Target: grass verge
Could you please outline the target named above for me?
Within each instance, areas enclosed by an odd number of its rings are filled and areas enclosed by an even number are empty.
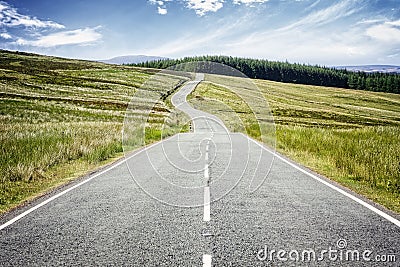
[[[276,126],[276,147],[278,151],[321,174],[330,178],[358,193],[400,214],[400,145],[400,96],[391,94],[369,92],[312,86],[287,84],[258,80],[253,80],[268,101]],[[254,123],[254,115],[251,111],[251,107],[257,105],[258,101],[248,90],[242,89],[241,94],[247,94],[247,98],[239,97],[235,91],[239,88],[227,88],[212,82],[216,78],[208,78],[209,82],[204,82],[197,87],[190,97],[190,101],[195,107],[212,113],[220,117],[231,131],[245,133],[254,138],[259,137],[253,132],[248,130]],[[238,121],[245,125],[238,127]]]
[[[1,153],[0,164],[0,214],[35,196],[40,195],[52,188],[86,173],[107,163],[111,160],[122,156],[124,148],[131,150],[158,140],[163,137],[185,130],[182,115],[174,112],[165,99],[177,85],[181,84],[186,79],[170,75],[161,75],[153,76],[154,70],[108,65],[100,63],[48,57],[16,52],[0,51],[0,149]],[[121,134],[127,109],[131,105],[138,107],[134,112],[137,118],[145,117],[145,121],[139,121],[138,125],[144,123],[145,134],[139,142],[131,141],[135,145],[123,147]],[[149,102],[148,95],[142,95],[138,93],[151,76],[164,85],[151,94],[153,105],[149,107],[144,104]],[[130,139],[139,139],[139,136],[133,135]],[[133,118],[132,123],[137,122]]]

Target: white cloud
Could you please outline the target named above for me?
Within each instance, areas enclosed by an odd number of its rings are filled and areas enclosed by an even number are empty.
[[[376,25],[375,25],[371,27],[366,30],[366,35],[376,40],[388,43],[399,43],[400,45],[400,29],[395,26],[400,26],[399,21],[396,21],[392,22],[385,22],[384,24]]]
[[[1,38],[6,39],[12,39],[12,36],[8,33],[1,33],[0,36]]]
[[[396,26],[400,27],[400,20],[398,20],[396,21],[386,22],[386,24],[394,26]]]
[[[166,4],[164,3],[169,2],[173,0],[149,0],[150,4],[155,5],[157,5],[157,8],[158,14],[162,15],[166,15],[168,12],[167,7],[166,9]]]
[[[21,46],[29,46],[46,48],[65,45],[87,45],[92,44],[102,38],[102,34],[98,32],[99,27],[78,29],[74,30],[63,30],[65,26],[52,21],[41,20],[33,16],[20,14],[17,9],[11,6],[7,2],[0,1],[0,27],[5,28],[24,27],[28,34],[29,35],[25,35],[24,31],[19,31],[18,36],[12,36],[6,32],[1,33],[0,37],[7,40],[10,39],[14,39],[14,41],[9,43],[10,44]],[[52,30],[50,35],[48,29]]]
[[[168,12],[166,8],[158,7],[158,14],[163,15],[167,14],[167,12]]]
[[[200,16],[204,16],[207,12],[215,12],[222,8],[224,0],[186,0],[187,4],[187,8],[195,10],[196,14]]]
[[[186,8],[191,9],[195,11],[197,15],[202,16],[209,12],[216,12],[222,8],[223,8],[223,4],[226,0],[180,0],[176,2],[186,2]],[[147,0],[150,4],[158,6],[158,13],[163,15],[167,13],[166,3],[174,0]],[[232,0],[233,4],[237,5],[244,4],[248,6],[252,6],[257,3],[264,3],[270,0]]]
[[[34,40],[27,40],[20,37],[16,42],[17,45],[27,46],[42,47],[46,48],[65,45],[89,45],[101,39],[102,35],[97,31],[99,27],[94,28],[90,28],[80,29],[68,31],[63,31],[39,37],[38,39]]]
[[[41,20],[35,17],[19,14],[17,9],[4,2],[0,2],[0,26],[7,27],[14,27],[21,26],[35,28],[46,28],[61,29],[65,28],[65,26],[55,22],[51,21],[47,21]]]
[[[222,9],[224,0],[180,0],[186,3],[186,7],[189,9],[193,9],[199,16],[203,16],[204,15],[208,12],[217,12],[221,7]],[[173,0],[148,0],[150,4],[157,5],[158,13],[164,16],[167,12],[166,4],[167,2],[171,2]]]

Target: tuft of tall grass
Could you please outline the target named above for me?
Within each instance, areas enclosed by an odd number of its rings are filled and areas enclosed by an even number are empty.
[[[372,126],[363,128],[340,130],[342,129],[332,129],[301,127],[279,126],[277,129],[278,147],[284,151],[297,157],[306,158],[312,157],[327,166],[334,167],[334,175],[366,184],[373,188],[384,190],[394,194],[399,194],[400,190],[400,127],[394,127]],[[304,160],[310,164],[313,164],[311,160]]]
[[[39,125],[31,124],[4,124],[0,125],[0,152],[3,156],[0,159],[0,170],[2,181],[29,181],[44,178],[46,170],[56,165],[80,158],[84,158],[90,162],[98,162],[107,158],[111,155],[122,151],[120,139],[122,123],[98,122],[71,122],[69,123],[47,123]]]

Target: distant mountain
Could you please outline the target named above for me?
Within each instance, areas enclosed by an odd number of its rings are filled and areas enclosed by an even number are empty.
[[[369,73],[379,72],[384,73],[400,73],[400,66],[388,65],[364,65],[360,66],[338,66],[334,68],[339,69],[346,69],[349,71],[353,71],[358,72],[356,71],[361,71]]]
[[[128,56],[123,56],[115,57],[110,59],[104,60],[97,60],[97,61],[109,64],[120,64],[118,65],[125,64],[133,64],[142,63],[147,61],[164,60],[169,58],[155,56],[137,55],[126,55]]]

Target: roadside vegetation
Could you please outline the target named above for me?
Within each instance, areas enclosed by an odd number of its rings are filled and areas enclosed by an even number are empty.
[[[40,56],[31,54],[0,51],[0,193],[0,213],[5,211],[34,196],[45,192],[50,188],[64,183],[123,155],[122,134],[123,124],[128,104],[141,86],[154,74],[155,70],[109,65],[99,63]],[[148,99],[135,98],[134,104],[144,109],[135,110],[136,114],[144,116],[146,131],[145,138],[137,142],[130,140],[133,145],[128,148],[133,149],[160,139],[162,135],[170,135],[186,129],[179,121],[184,122],[180,114],[175,113],[171,116],[171,107],[168,103],[169,96],[174,88],[185,79],[166,75],[163,81],[165,91],[157,91],[152,95],[165,101],[156,101],[150,113],[141,102],[148,102]]]
[[[0,51],[0,213],[36,196],[122,156],[124,149],[132,150],[178,132],[188,130],[187,117],[173,110],[170,99],[175,89],[188,78],[168,74],[154,75],[157,70],[124,66],[115,66],[92,62],[62,59],[15,52]],[[400,214],[400,100],[400,95],[374,92],[282,83],[262,80],[253,80],[269,103],[269,109],[261,106],[259,96],[239,78],[206,75],[207,81],[201,83],[190,97],[190,101],[195,107],[218,115],[232,131],[245,133],[272,146],[276,145],[277,150],[295,160]],[[274,114],[275,128],[260,128],[258,121],[270,123],[270,110]],[[124,119],[130,126],[122,141],[121,132],[124,126]],[[149,104],[149,98],[156,101]],[[141,86],[150,80],[146,87]]]
[[[297,161],[382,205],[400,214],[400,96],[395,94],[371,92],[304,85],[288,84],[262,80],[253,80],[269,103],[269,107],[273,114],[276,127],[276,150]],[[238,88],[231,88],[223,87],[214,82],[215,78],[208,78],[206,82],[201,83],[191,95],[190,102],[198,108],[220,116],[230,130],[238,132],[243,132],[256,139],[260,139],[256,132],[247,130],[255,123],[255,118],[250,109],[260,100],[255,99],[251,100],[251,93],[242,89],[241,94],[247,94],[246,102],[237,92]],[[238,119],[244,122],[244,127],[237,127]]]

